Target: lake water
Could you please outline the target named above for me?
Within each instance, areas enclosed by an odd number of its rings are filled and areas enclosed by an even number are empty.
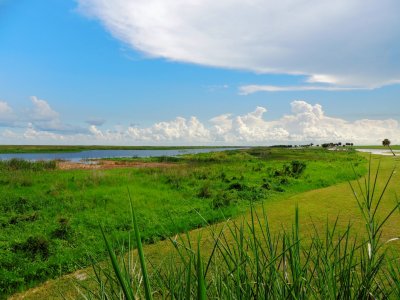
[[[76,162],[83,160],[92,159],[108,158],[137,157],[141,158],[146,157],[175,156],[185,154],[192,154],[224,151],[229,150],[236,150],[240,148],[203,148],[199,149],[182,149],[160,150],[90,150],[78,152],[47,153],[14,153],[0,154],[0,160],[7,160],[15,158],[34,161],[41,160],[66,160]]]
[[[355,149],[360,152],[365,152],[373,154],[389,156],[393,156],[392,152],[390,150],[386,149]],[[400,151],[396,150],[394,150],[394,152],[395,154],[400,156]]]

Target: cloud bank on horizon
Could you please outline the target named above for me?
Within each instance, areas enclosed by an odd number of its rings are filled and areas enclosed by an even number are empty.
[[[334,0],[284,0],[280,1],[266,0],[204,0],[200,1],[164,0],[77,0],[80,11],[89,16],[98,19],[112,35],[133,48],[151,57],[160,57],[170,60],[223,68],[247,70],[259,73],[277,73],[303,75],[307,78],[304,88],[328,90],[371,89],[400,82],[400,19],[398,15],[400,8],[400,1],[396,0]],[[274,91],[280,87],[257,85],[250,85],[239,88],[242,95],[262,91]],[[292,86],[285,89],[279,91],[295,90]]]
[[[52,144],[85,144],[168,145],[253,145],[292,144],[332,142],[353,142],[359,144],[378,144],[386,137],[396,143],[400,142],[400,123],[393,119],[379,120],[361,119],[352,122],[326,115],[321,105],[317,104],[313,105],[301,100],[291,102],[291,112],[275,120],[267,120],[267,109],[263,107],[256,107],[254,111],[241,115],[233,115],[228,113],[216,116],[208,121],[202,122],[195,115],[189,118],[177,117],[173,120],[158,122],[148,127],[126,126],[117,125],[109,128],[101,128],[105,120],[101,122],[90,122],[86,128],[74,127],[64,123],[59,113],[53,110],[47,101],[31,96],[32,107],[28,109],[22,114],[16,114],[6,101],[0,101],[0,125],[7,128],[0,132],[0,142],[11,144],[47,143]],[[11,114],[13,119],[7,119]]]

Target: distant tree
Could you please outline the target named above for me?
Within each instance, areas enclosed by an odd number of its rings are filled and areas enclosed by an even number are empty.
[[[388,147],[392,153],[394,157],[395,156],[396,156],[394,152],[393,151],[390,146],[391,142],[389,139],[385,138],[382,142],[382,144],[384,147]]]

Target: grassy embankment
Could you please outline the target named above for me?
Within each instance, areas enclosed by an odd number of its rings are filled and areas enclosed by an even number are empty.
[[[365,161],[353,152],[338,153],[316,149],[303,150],[253,149],[253,150],[185,156],[175,167],[155,169],[122,169],[99,171],[87,171],[33,170],[26,166],[21,168],[2,165],[0,179],[3,191],[0,200],[2,214],[0,255],[2,293],[35,285],[44,279],[56,276],[90,264],[90,260],[84,254],[89,253],[98,260],[104,258],[106,254],[98,224],[102,223],[108,235],[112,233],[116,239],[124,239],[131,226],[126,187],[132,191],[141,231],[145,242],[151,243],[180,232],[204,225],[204,219],[210,223],[247,211],[250,201],[265,200],[266,205],[277,205],[292,195],[353,179],[354,175],[351,165],[355,166],[357,174],[365,173]],[[291,162],[300,159],[307,164],[303,174],[296,175],[294,169],[302,165]],[[287,203],[282,205],[282,212],[290,213]],[[277,214],[278,220],[282,221],[282,215]],[[316,211],[320,211],[321,207],[316,206]]]

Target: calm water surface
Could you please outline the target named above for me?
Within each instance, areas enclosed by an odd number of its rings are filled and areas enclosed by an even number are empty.
[[[386,149],[355,149],[360,152],[365,152],[373,154],[382,155],[386,155],[384,156],[390,155],[388,156],[393,156],[392,152],[390,150]],[[400,156],[400,151],[396,150],[394,150],[394,152],[395,154]]]
[[[192,154],[224,151],[229,150],[235,150],[240,148],[204,148],[200,149],[183,149],[161,150],[90,150],[78,152],[50,153],[14,153],[0,154],[0,160],[6,160],[14,158],[36,161],[37,160],[66,160],[76,162],[89,159],[111,158],[134,157],[142,157],[175,156],[185,154]]]

